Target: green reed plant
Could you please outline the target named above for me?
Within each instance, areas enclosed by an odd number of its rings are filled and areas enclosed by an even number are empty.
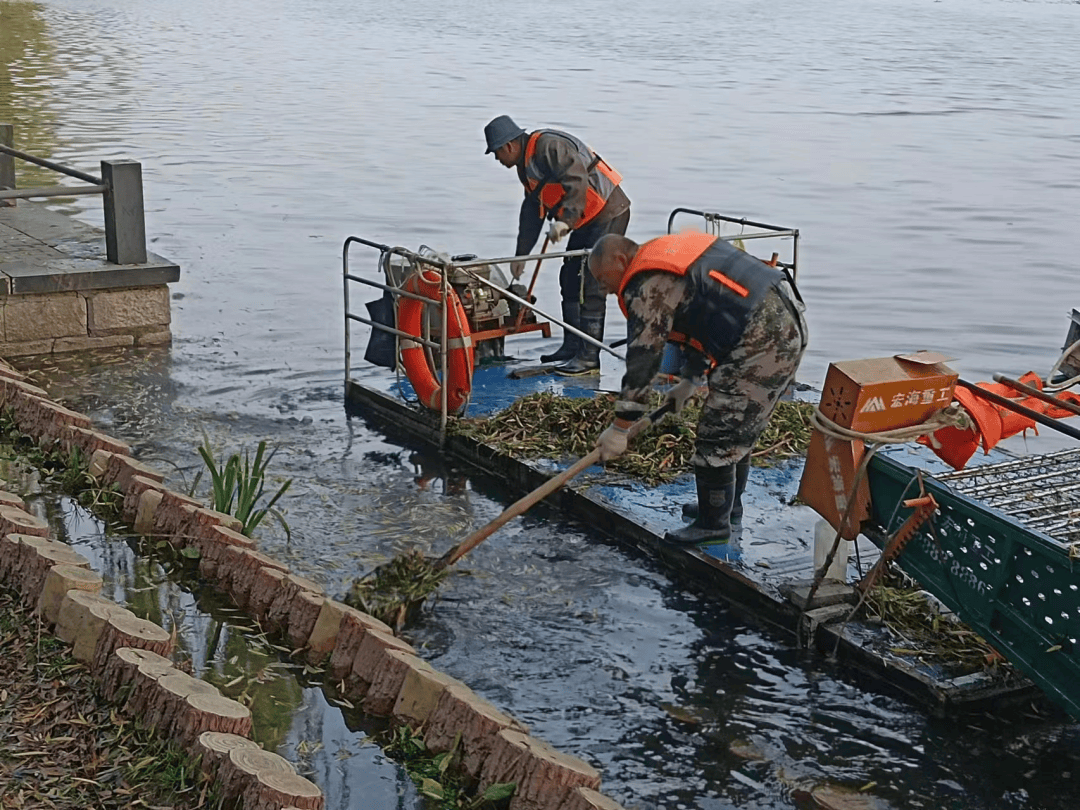
[[[208,436],[203,432],[203,443],[198,449],[210,475],[211,493],[214,510],[236,517],[242,524],[241,533],[249,537],[268,514],[275,518],[285,531],[287,538],[291,540],[291,531],[285,518],[275,505],[290,487],[292,479],[286,479],[265,504],[259,505],[266,492],[266,471],[278,448],[267,451],[267,444],[265,440],[260,441],[253,458],[246,448],[242,454],[236,452],[223,461],[216,459]]]

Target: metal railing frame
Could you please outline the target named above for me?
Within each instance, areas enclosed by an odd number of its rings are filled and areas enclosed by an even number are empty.
[[[102,178],[33,155],[14,148],[14,127],[10,124],[0,123],[0,207],[14,206],[16,200],[23,199],[81,196],[99,194],[103,196],[107,261],[116,264],[144,264],[147,260],[144,205],[140,162],[130,160],[104,160],[100,162]],[[16,158],[83,181],[90,185],[69,187],[59,186],[16,189],[14,162]]]
[[[396,339],[406,338],[433,350],[439,349],[439,364],[443,380],[447,380],[447,302],[450,277],[455,269],[464,271],[469,277],[491,288],[498,290],[501,295],[519,304],[620,359],[625,360],[624,355],[580,330],[541,310],[525,299],[474,272],[470,268],[517,261],[526,262],[540,258],[549,259],[589,255],[587,249],[488,259],[473,259],[461,261],[445,261],[437,257],[422,255],[401,247],[393,247],[350,235],[345,240],[343,247],[343,283],[345,331],[345,379],[347,384],[351,379],[351,322],[355,321],[394,335]],[[356,282],[401,296],[423,301],[440,307],[442,328],[439,342],[406,333],[350,312],[349,282]],[[382,253],[405,257],[413,267],[422,264],[439,268],[441,277],[441,295],[438,301],[354,274],[349,272],[349,247],[354,243],[377,249]],[[447,386],[441,387],[440,430],[440,443],[445,443],[448,416],[446,404]],[[400,382],[400,368],[395,362],[395,372]]]
[[[668,219],[667,228],[668,234],[673,233],[672,226],[677,215],[683,213],[702,217],[706,223],[706,232],[716,235],[724,241],[746,240],[792,237],[792,259],[790,263],[778,261],[777,265],[790,271],[793,280],[797,280],[797,273],[799,230],[756,221],[686,208],[679,207],[672,210]],[[762,229],[766,232],[754,233],[742,233],[734,235],[719,235],[719,226],[721,222]]]

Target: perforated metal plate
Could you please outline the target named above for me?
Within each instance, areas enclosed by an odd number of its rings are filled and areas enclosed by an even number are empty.
[[[1069,489],[1080,482],[1080,458],[1059,454],[990,466],[924,479],[924,485],[941,507],[906,546],[899,560],[902,566],[1073,715],[1080,718],[1080,547],[1075,540],[1080,529],[1080,513],[1068,506],[1079,491]],[[918,471],[880,454],[872,459],[868,471],[873,507],[873,522],[884,536],[874,537],[876,542],[897,529],[912,511],[902,506],[902,501],[919,495]],[[994,506],[994,500],[1025,518],[1024,522]],[[964,489],[981,495],[979,501],[964,493]],[[1052,529],[1059,540],[1045,532]]]

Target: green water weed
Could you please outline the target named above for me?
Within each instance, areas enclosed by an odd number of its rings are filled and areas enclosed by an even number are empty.
[[[259,442],[253,458],[247,449],[242,454],[234,453],[225,460],[216,459],[209,437],[203,432],[203,445],[198,447],[198,451],[210,475],[210,493],[215,511],[233,516],[242,523],[241,533],[250,537],[261,522],[269,515],[275,518],[285,531],[287,539],[291,539],[290,528],[282,513],[274,507],[291,486],[292,478],[285,480],[265,504],[259,505],[266,492],[266,479],[267,469],[278,448],[267,453],[267,442],[263,440]]]

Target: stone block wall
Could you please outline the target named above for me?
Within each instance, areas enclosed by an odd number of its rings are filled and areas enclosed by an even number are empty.
[[[171,313],[168,285],[162,285],[0,296],[0,356],[19,356],[58,353],[90,349],[163,344],[171,341]]]

